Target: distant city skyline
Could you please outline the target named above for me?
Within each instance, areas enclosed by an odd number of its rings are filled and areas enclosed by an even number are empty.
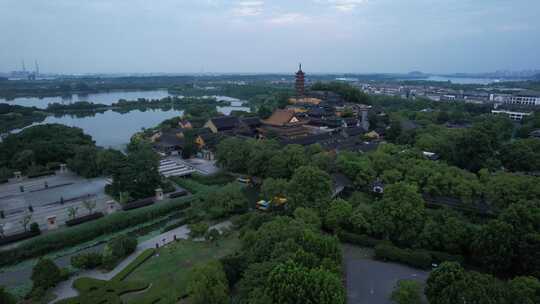
[[[2,0],[0,4],[0,27],[5,29],[0,37],[0,72],[8,72],[21,69],[21,61],[25,60],[28,70],[33,70],[35,59],[39,62],[41,72],[68,74],[101,73],[289,73],[296,70],[298,62],[302,62],[306,73],[407,73],[413,71],[447,74],[454,73],[483,73],[504,70],[515,71],[540,69],[540,38],[539,1],[531,0],[415,0],[403,1],[381,0],[242,0],[159,0],[153,1],[95,0],[91,1],[73,0]]]

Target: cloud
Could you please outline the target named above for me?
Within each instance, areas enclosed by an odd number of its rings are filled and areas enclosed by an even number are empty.
[[[234,16],[241,17],[246,17],[257,16],[261,14],[262,14],[264,3],[264,1],[241,1],[236,4],[236,7],[233,8],[232,13]]]
[[[368,0],[327,0],[327,2],[331,5],[337,10],[343,12],[348,12],[352,11],[358,7],[360,5],[364,4],[368,2]]]
[[[305,23],[311,21],[311,17],[302,14],[296,13],[286,13],[284,14],[275,16],[267,20],[268,23],[276,25],[285,25],[292,24]]]

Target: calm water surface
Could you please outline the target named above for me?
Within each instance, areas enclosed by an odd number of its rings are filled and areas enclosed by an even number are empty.
[[[93,116],[83,117],[77,117],[73,115],[64,115],[59,117],[49,116],[39,124],[56,123],[76,127],[83,129],[85,133],[92,136],[98,146],[114,148],[114,149],[123,150],[130,140],[131,136],[135,133],[140,131],[144,128],[149,128],[154,127],[164,120],[183,115],[183,111],[173,110],[161,110],[157,109],[144,111],[134,110],[127,113],[119,113],[111,110],[101,113],[97,113]],[[249,112],[250,108],[244,107],[225,106],[217,108],[219,112],[228,115],[234,110]]]
[[[433,81],[447,82],[449,81],[455,84],[481,84],[483,85],[492,83],[500,81],[498,79],[478,78],[471,78],[457,77],[435,76],[429,76],[429,77],[424,80]]]
[[[160,99],[174,95],[170,94],[164,89],[162,90],[140,91],[118,91],[98,93],[88,94],[74,94],[66,96],[45,97],[41,98],[37,97],[21,97],[10,100],[0,98],[0,103],[7,103],[12,105],[16,105],[32,107],[36,107],[44,110],[51,103],[69,104],[81,101],[110,105],[117,102],[121,99],[130,100],[136,100],[140,98],[149,99]],[[215,98],[219,101],[228,101],[234,106],[241,106],[245,101],[226,96],[220,96],[214,95],[212,96],[203,96],[207,98]]]
[[[171,96],[167,90],[152,90],[150,91],[119,91],[89,94],[74,94],[66,96],[46,97],[42,98],[36,97],[21,97],[10,100],[0,98],[0,102],[14,105],[27,106],[33,106],[42,109],[47,108],[48,104],[56,103],[67,104],[81,101],[85,101],[110,105],[121,99],[130,100],[136,100],[140,98],[151,99],[159,99]]]
[[[156,109],[147,111],[134,110],[127,113],[119,113],[111,110],[101,113],[97,113],[93,116],[83,117],[77,117],[73,115],[64,115],[59,117],[49,116],[44,121],[38,124],[57,123],[82,128],[85,133],[91,135],[96,142],[97,145],[117,149],[123,149],[129,142],[132,135],[144,128],[149,128],[154,127],[164,120],[183,115],[183,111],[173,110],[162,110]],[[80,101],[85,101],[110,105],[121,99],[130,100],[136,100],[140,98],[151,99],[159,99],[170,96],[167,90],[153,90],[151,91],[120,91],[82,95],[75,94],[65,97],[47,97],[43,98],[33,97],[23,97],[8,101],[4,99],[0,99],[0,103],[6,103],[24,106],[33,106],[43,109],[50,103],[57,103],[68,104]],[[243,107],[244,101],[234,98],[226,96],[204,96],[215,98],[220,101],[227,101],[231,103],[231,106],[218,106],[216,110],[228,116],[233,110],[250,112],[250,107]],[[14,130],[15,133],[21,130]]]

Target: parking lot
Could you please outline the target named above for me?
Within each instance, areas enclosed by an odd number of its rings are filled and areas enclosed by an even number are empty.
[[[0,222],[3,226],[4,234],[8,235],[23,231],[24,229],[21,223],[22,219],[28,215],[32,216],[31,222],[37,222],[42,230],[47,228],[47,218],[55,215],[58,225],[62,225],[65,221],[69,219],[68,210],[71,207],[78,207],[77,216],[85,215],[89,212],[82,204],[84,200],[89,200],[96,203],[95,211],[101,211],[106,209],[106,201],[110,199],[104,192],[104,188],[106,184],[106,179],[102,178],[86,179],[71,173],[63,173],[56,175],[32,179],[27,179],[20,182],[11,182],[0,186],[0,210],[3,211],[4,218],[0,218]]]
[[[346,267],[347,289],[347,303],[352,304],[393,304],[390,298],[392,292],[398,281],[406,279],[419,281],[424,285],[430,273],[428,272],[393,263],[387,263],[374,260],[367,254],[358,254],[358,251],[350,246],[345,248],[344,252]]]

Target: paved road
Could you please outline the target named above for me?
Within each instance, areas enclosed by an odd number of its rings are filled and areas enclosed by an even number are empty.
[[[174,241],[174,236],[178,239],[188,239],[190,231],[186,224],[173,230],[161,234],[153,238],[139,244],[138,245],[136,251],[125,259],[111,271],[106,273],[94,270],[83,271],[67,280],[60,283],[54,288],[53,293],[57,295],[57,297],[52,303],[63,299],[77,296],[78,292],[72,287],[74,281],[79,278],[84,277],[88,277],[103,280],[109,280],[111,279],[128,265],[143,251],[150,248],[155,248],[156,244],[162,246]],[[231,221],[226,221],[210,227],[220,230],[231,225]]]
[[[347,286],[347,304],[393,304],[390,298],[392,292],[396,284],[400,280],[407,279],[416,280],[424,284],[429,275],[429,272],[424,271],[393,263],[386,263],[369,259],[354,257],[347,254],[345,252]]]
[[[86,179],[71,173],[60,174],[41,178],[23,180],[20,182],[11,182],[0,186],[0,210],[4,211],[5,218],[0,220],[0,224],[2,224],[6,235],[15,234],[24,230],[20,222],[22,218],[28,215],[32,215],[31,222],[37,222],[42,231],[47,229],[47,218],[55,215],[58,225],[63,225],[69,218],[67,209],[71,207],[78,207],[78,216],[86,215],[88,211],[82,206],[82,201],[87,198],[98,203],[94,211],[104,211],[106,208],[106,201],[110,199],[104,192],[104,188],[106,184],[106,178],[100,178]],[[33,213],[29,212],[28,206],[33,206]],[[64,204],[60,204],[60,198],[64,198]],[[25,192],[20,192],[22,186]],[[47,182],[48,188],[44,187]]]

